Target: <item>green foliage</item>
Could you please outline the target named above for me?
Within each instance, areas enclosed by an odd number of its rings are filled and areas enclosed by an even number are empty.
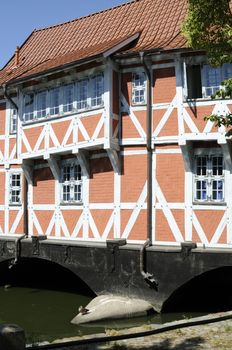
[[[223,99],[228,98],[232,98],[232,78],[229,78],[229,79],[222,81],[221,84],[223,87],[223,88],[219,90],[213,95],[212,94],[212,98],[221,98]]]
[[[205,121],[209,120],[213,122],[214,122],[217,127],[226,126],[224,127],[228,128],[232,126],[232,113],[228,113],[227,115],[217,115],[213,114],[204,118]],[[232,78],[229,78],[221,83],[223,87],[224,88],[219,90],[211,97],[214,98],[232,98]],[[226,134],[227,137],[232,136],[232,129],[229,129]]]
[[[206,51],[209,62],[212,66],[219,66],[225,63],[232,63],[232,15],[231,11],[232,7],[232,0],[188,0],[188,14],[182,29],[182,33],[186,38],[189,46],[194,49]],[[219,127],[223,125],[227,128],[232,125],[232,113],[228,113],[226,116],[220,115],[213,115],[205,117],[204,120],[209,120],[215,123],[215,125]],[[217,91],[211,98],[232,98],[232,78],[222,81],[221,85],[224,87]],[[226,134],[226,136],[232,136],[232,128]]]
[[[183,34],[186,38],[189,46],[195,49],[201,50],[201,49],[207,52],[210,64],[214,66],[218,66],[224,63],[232,63],[232,13],[231,15],[232,2],[230,5],[230,0],[188,0],[188,14],[182,29]]]

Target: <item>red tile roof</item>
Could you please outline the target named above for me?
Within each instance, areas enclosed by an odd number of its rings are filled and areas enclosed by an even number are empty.
[[[186,13],[187,6],[185,0],[135,0],[125,4],[103,11],[65,23],[34,31],[28,38],[20,49],[20,58],[18,67],[13,69],[14,65],[14,56],[0,73],[0,83],[42,72],[72,62],[98,55],[134,33],[141,32],[141,35],[133,47],[128,52],[136,52],[142,50],[149,50],[159,48],[166,50],[182,48],[186,46],[186,42],[180,33],[180,28]]]

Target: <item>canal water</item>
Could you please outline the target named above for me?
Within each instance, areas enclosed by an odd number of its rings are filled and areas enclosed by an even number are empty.
[[[196,314],[189,314],[177,313],[158,315],[147,318],[142,318],[130,320],[116,321],[100,325],[84,326],[77,326],[70,323],[71,319],[78,313],[78,307],[81,305],[85,306],[92,298],[75,293],[44,289],[17,287],[7,285],[0,287],[0,323],[15,323],[22,327],[26,332],[27,344],[58,339],[75,336],[105,332],[105,329],[127,328],[152,323],[162,323],[186,317],[196,316]]]

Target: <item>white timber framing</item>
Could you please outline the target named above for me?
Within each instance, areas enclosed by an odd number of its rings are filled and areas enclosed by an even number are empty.
[[[34,161],[32,160],[24,160],[22,163],[22,168],[23,172],[28,184],[28,191],[27,196],[28,194],[27,202],[28,206],[27,211],[28,209],[28,232],[29,236],[32,236],[33,234],[33,220],[34,216],[33,205],[33,173]]]
[[[231,142],[232,141],[228,140],[225,136],[218,139],[218,142],[221,147],[224,158],[225,172],[225,200],[227,205],[225,213],[226,217],[227,229],[227,242],[228,244],[232,244],[232,219],[231,215],[232,211],[232,198],[231,194],[232,182],[232,161],[231,146]]]
[[[47,161],[53,175],[55,182],[55,209],[54,213],[55,227],[55,233],[56,237],[60,237],[61,233],[61,219],[60,206],[59,208],[60,202],[60,168],[58,164],[59,159],[60,160],[59,156],[57,157],[49,155],[48,156]],[[45,157],[44,157],[45,159],[47,158]]]
[[[112,106],[113,98],[112,94],[113,80],[113,65],[111,60],[110,57],[105,60],[105,64],[104,85],[104,101],[105,119],[104,128],[105,126],[104,133],[104,149],[108,149],[112,146],[110,145],[112,134],[112,121],[113,115]]]
[[[23,216],[23,203],[22,203],[15,205],[10,204],[10,189],[9,187],[10,183],[10,179],[11,173],[15,173],[15,172],[23,174],[22,173],[22,169],[18,167],[16,168],[8,168],[4,170],[5,176],[5,201],[3,209],[4,217],[4,230],[0,225],[0,233],[4,233],[4,235],[8,235],[11,236],[16,233],[17,228]],[[10,215],[14,212],[15,212],[16,210],[17,214],[14,219],[13,224],[12,222],[10,227],[10,223],[11,221],[10,219]],[[22,234],[24,232],[17,232],[18,234]]]
[[[193,213],[192,207],[193,205],[193,175],[192,170],[193,172],[192,162],[193,158],[192,151],[192,146],[190,142],[186,142],[185,144],[180,144],[180,147],[182,152],[184,164],[185,172],[185,182],[184,186],[185,190],[185,239],[186,241],[190,241],[192,240],[192,236],[193,218],[192,219]]]
[[[120,211],[121,185],[121,170],[120,157],[120,153],[119,153],[112,149],[107,149],[107,153],[114,171],[114,238],[120,238],[120,226],[121,218]]]

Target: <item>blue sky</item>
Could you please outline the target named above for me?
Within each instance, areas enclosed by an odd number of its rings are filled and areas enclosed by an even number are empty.
[[[0,36],[0,69],[9,60],[15,51],[16,46],[20,46],[31,32],[35,29],[41,28],[73,19],[127,2],[127,0],[17,0],[5,1],[5,0],[1,2]]]

